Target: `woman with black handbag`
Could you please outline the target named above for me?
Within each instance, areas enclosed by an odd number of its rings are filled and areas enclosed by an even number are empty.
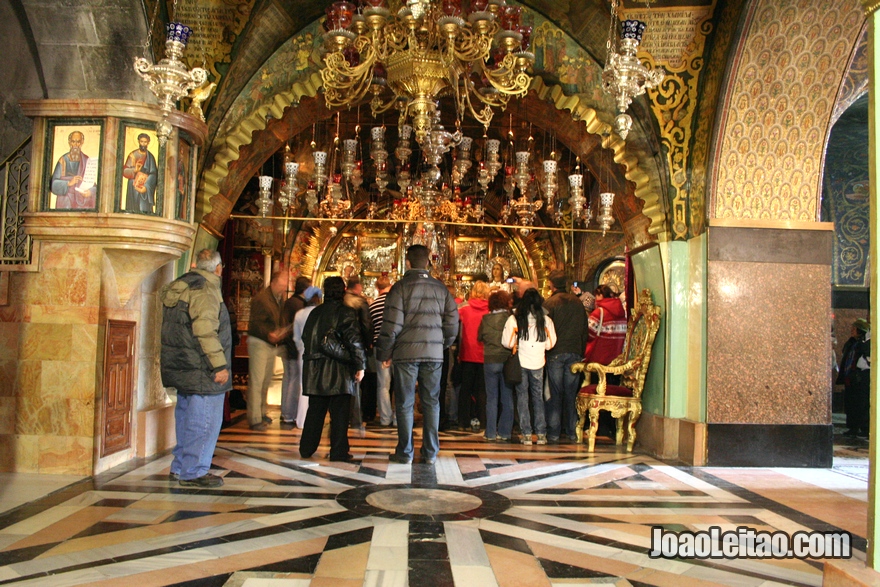
[[[516,397],[522,444],[528,446],[532,445],[532,426],[529,403],[534,414],[534,422],[538,445],[547,445],[543,392],[543,371],[546,360],[546,351],[552,348],[556,342],[555,326],[551,318],[545,314],[542,297],[536,289],[530,287],[523,295],[512,316],[507,319],[503,330],[502,343],[506,348],[515,348],[521,365],[522,377],[520,382],[516,387]]]
[[[357,311],[343,304],[345,285],[341,277],[328,277],[324,283],[324,303],[314,309],[308,317],[303,330],[303,394],[309,396],[309,405],[300,442],[300,453],[303,458],[308,458],[317,450],[326,415],[329,409],[331,422],[329,460],[347,462],[352,460],[347,434],[350,402],[357,389],[357,383],[363,378],[366,361]]]

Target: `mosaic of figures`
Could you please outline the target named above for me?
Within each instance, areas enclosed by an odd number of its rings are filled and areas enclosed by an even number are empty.
[[[775,0],[761,0],[752,7],[751,29],[740,48],[721,134],[724,138],[718,150],[715,200],[713,213],[714,217],[807,221],[815,221],[818,216],[819,174],[822,164],[824,140],[840,81],[840,71],[844,70],[860,34],[864,16],[861,6],[854,2],[842,3],[835,0],[817,0],[813,2],[779,2]]]

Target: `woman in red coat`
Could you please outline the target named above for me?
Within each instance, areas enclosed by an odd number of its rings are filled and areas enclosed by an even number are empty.
[[[594,362],[606,365],[613,361],[622,351],[627,329],[627,319],[625,310],[621,301],[616,293],[607,285],[602,285],[595,291],[596,305],[589,317],[588,325],[589,333],[584,359],[586,363]]]
[[[489,285],[482,281],[476,281],[471,289],[468,302],[459,308],[460,324],[459,359],[461,363],[461,375],[462,379],[459,395],[458,410],[459,424],[462,429],[470,428],[476,433],[486,422],[486,395],[484,377],[484,357],[483,344],[478,339],[478,332],[482,317],[489,312],[488,307]]]

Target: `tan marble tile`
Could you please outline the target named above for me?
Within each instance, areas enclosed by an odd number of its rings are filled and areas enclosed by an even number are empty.
[[[19,359],[24,360],[69,360],[71,352],[72,325],[66,324],[43,324],[23,323],[21,327],[20,335],[21,341]]]
[[[96,393],[95,389],[96,381],[96,367],[94,362],[66,361],[43,361],[41,369],[41,396],[58,396],[86,400],[94,400]]]
[[[0,360],[0,398],[5,397],[11,397],[14,395],[16,387],[15,387],[18,365],[18,361],[14,360]]]
[[[127,507],[130,509],[143,509],[161,511],[177,511],[184,510],[191,511],[214,512],[221,513],[232,512],[249,507],[248,504],[240,503],[216,503],[182,502],[166,501],[154,500],[147,497],[136,502]],[[167,474],[170,469],[165,469],[161,474]]]
[[[17,396],[32,395],[39,395],[41,392],[41,383],[42,361],[36,360],[22,360],[17,363],[15,387]]]
[[[338,580],[343,579],[355,580],[362,583],[365,574],[371,543],[366,543],[327,551],[323,553],[315,570],[315,577],[333,578]]]
[[[25,321],[25,317],[28,307],[20,303],[15,304],[0,306],[0,322],[18,323]]]
[[[5,396],[0,398],[0,435],[9,435],[14,434],[15,430],[16,410],[16,401],[15,397]]]
[[[80,510],[9,546],[8,549],[15,549],[63,541],[67,540],[97,523],[118,512],[123,508],[116,507],[97,507],[93,506]]]
[[[706,469],[709,473],[730,482],[746,487],[751,491],[797,510],[807,512],[814,517],[859,536],[866,536],[867,530],[866,505],[863,501],[842,495],[838,492],[809,485],[778,472],[764,469]]]
[[[43,558],[61,554],[73,553],[112,545],[151,539],[172,534],[192,531],[255,518],[261,514],[244,514],[226,513],[213,516],[205,516],[188,520],[128,529],[68,540],[43,554]]]
[[[37,323],[60,324],[87,324],[96,325],[98,321],[100,312],[100,308],[96,306],[45,305],[31,305],[26,308],[23,321]]]
[[[260,550],[246,552],[237,555],[191,564],[174,566],[173,577],[169,577],[169,569],[164,569],[129,575],[122,581],[117,578],[87,584],[94,587],[118,587],[122,585],[135,585],[139,587],[157,587],[166,586],[170,582],[177,583],[201,579],[224,573],[232,573],[241,569],[262,566],[286,560],[310,555],[321,552],[326,542],[326,538],[318,538]],[[291,578],[304,576],[299,574],[291,574]]]
[[[717,583],[684,575],[667,572],[648,568],[643,568],[626,576],[627,579],[631,579],[659,587],[723,587],[722,584]]]
[[[14,361],[18,359],[19,347],[19,340],[20,324],[11,322],[0,322],[0,362],[7,361]]]
[[[87,324],[73,324],[71,328],[71,342],[72,346],[70,360],[77,361],[93,362],[96,360],[98,344],[98,327],[97,323],[91,323]]]
[[[41,473],[52,473],[85,475],[92,474],[93,441],[92,433],[88,436],[41,436],[39,440],[39,469]]]
[[[88,269],[89,263],[90,246],[81,244],[69,243],[44,243],[41,250],[42,266],[48,269]]]
[[[551,587],[550,581],[536,559],[530,555],[486,544],[486,551],[499,587]]]
[[[309,584],[310,587],[362,587],[364,583],[362,579],[342,579],[335,577],[323,577],[315,576]]]
[[[4,471],[29,472],[39,472],[39,436],[16,435],[0,435],[0,444],[3,448],[0,452],[0,470]]]
[[[526,541],[536,557],[547,559],[581,568],[602,572],[614,576],[622,576],[636,571],[640,568],[636,565],[613,559],[594,556],[536,542]]]
[[[94,399],[66,397],[60,393],[51,395],[29,395],[19,397],[16,407],[17,417],[16,432],[20,434],[28,434],[58,436],[92,436],[94,432]]]

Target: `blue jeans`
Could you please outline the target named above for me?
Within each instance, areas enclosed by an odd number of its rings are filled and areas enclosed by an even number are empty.
[[[183,480],[189,480],[204,476],[209,470],[222,422],[225,394],[205,395],[186,395],[178,393],[175,415],[176,445],[172,451],[173,457],[170,472],[178,475]]]
[[[442,362],[397,363],[392,362],[393,374],[394,396],[397,415],[398,441],[396,452],[398,456],[412,459],[414,451],[413,442],[413,424],[416,382],[418,382],[419,397],[423,419],[423,436],[421,454],[424,459],[435,459],[439,451],[439,386],[442,367]]]
[[[294,423],[297,419],[299,402],[302,390],[301,367],[301,361],[298,359],[283,358],[284,371],[281,390],[281,422]]]
[[[547,435],[549,439],[558,440],[562,432],[570,438],[574,438],[577,416],[575,403],[581,380],[581,375],[571,373],[570,367],[581,360],[580,356],[574,353],[562,353],[548,357],[546,367],[550,390],[550,399],[545,401],[545,407],[547,423]]]
[[[511,435],[513,420],[513,402],[512,389],[505,383],[503,375],[503,363],[484,363],[484,374],[486,394],[486,437],[491,439],[497,436],[509,439]],[[500,419],[498,415],[499,401],[500,399]]]
[[[522,368],[522,381],[516,386],[517,402],[517,407],[519,414],[519,422],[522,436],[531,438],[532,430],[529,406],[530,400],[532,409],[534,413],[535,432],[539,435],[546,435],[546,428],[543,395],[543,367],[535,370]]]

